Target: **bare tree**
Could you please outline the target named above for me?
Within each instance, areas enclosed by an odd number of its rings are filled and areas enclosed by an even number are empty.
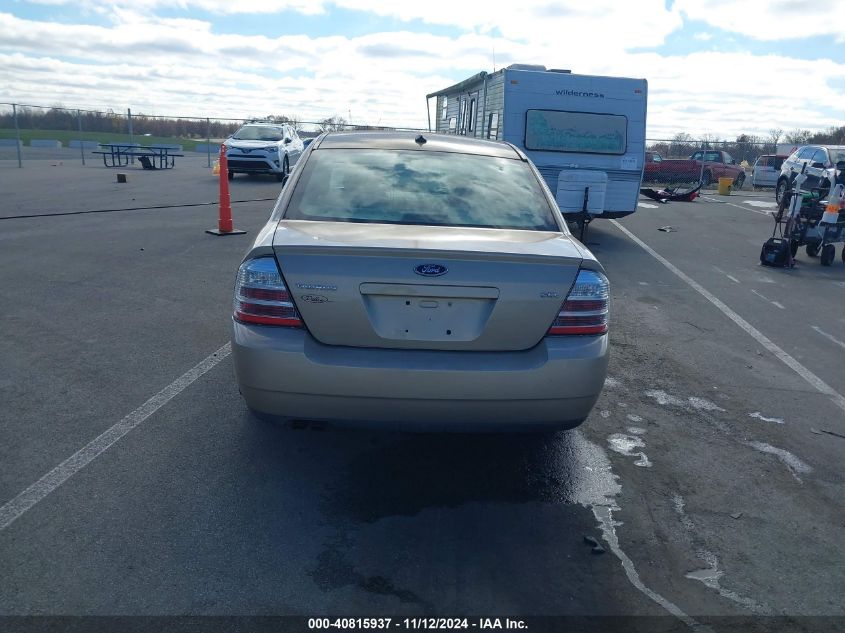
[[[695,147],[696,144],[694,138],[688,133],[680,132],[673,137],[668,149],[668,156],[673,157],[685,157],[691,153]]]
[[[336,116],[329,117],[320,121],[319,124],[321,131],[337,131],[345,129],[349,123],[342,117],[335,115]]]
[[[297,115],[283,115],[285,114],[275,115],[270,114],[264,119],[276,123],[286,123],[292,126],[296,131],[300,131],[302,119]]]
[[[754,135],[740,134],[732,144],[726,144],[725,149],[739,162],[744,161],[753,162],[760,153],[762,143],[759,137]]]
[[[783,134],[783,130],[780,128],[773,128],[769,130],[769,140],[772,144],[776,146]]]
[[[785,135],[786,142],[799,145],[805,144],[811,135],[812,134],[810,130],[795,129]]]
[[[708,132],[700,135],[701,142],[705,150],[706,149],[712,149],[720,141],[717,135]]]
[[[818,131],[808,138],[806,142],[815,144],[819,143],[839,145],[845,144],[845,126],[836,127],[832,126],[824,131]]]

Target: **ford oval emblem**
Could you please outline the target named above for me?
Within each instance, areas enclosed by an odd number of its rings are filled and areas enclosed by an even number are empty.
[[[445,266],[438,264],[422,264],[414,267],[414,272],[419,275],[431,277],[444,275],[449,271]]]

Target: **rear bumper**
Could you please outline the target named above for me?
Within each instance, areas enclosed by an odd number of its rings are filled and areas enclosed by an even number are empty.
[[[248,405],[257,411],[288,418],[374,423],[396,428],[407,427],[460,430],[480,427],[494,429],[529,428],[572,428],[584,420],[592,409],[604,384],[608,358],[608,337],[547,337],[531,350],[515,352],[462,352],[339,347],[320,344],[305,330],[248,325],[233,321],[232,347],[237,383]]]
[[[752,181],[752,186],[761,187],[770,187],[774,188],[777,185],[778,175],[776,174],[769,175],[765,174],[761,175],[757,174],[752,174],[751,183]]]

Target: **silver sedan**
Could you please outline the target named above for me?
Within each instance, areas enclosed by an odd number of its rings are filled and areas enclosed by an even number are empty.
[[[232,341],[237,383],[248,406],[256,413],[291,419],[323,420],[448,430],[552,430],[576,427],[588,416],[604,384],[608,358],[608,282],[600,263],[570,232],[541,176],[522,152],[510,144],[434,134],[359,132],[325,134],[314,141],[300,159],[266,224],[240,266],[235,284]]]

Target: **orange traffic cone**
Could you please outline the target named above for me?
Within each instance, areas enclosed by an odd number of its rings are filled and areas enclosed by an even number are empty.
[[[220,148],[219,169],[219,213],[218,228],[206,230],[206,233],[212,234],[220,236],[227,235],[245,234],[246,231],[233,229],[233,223],[228,178],[228,168],[225,144],[221,144]]]

